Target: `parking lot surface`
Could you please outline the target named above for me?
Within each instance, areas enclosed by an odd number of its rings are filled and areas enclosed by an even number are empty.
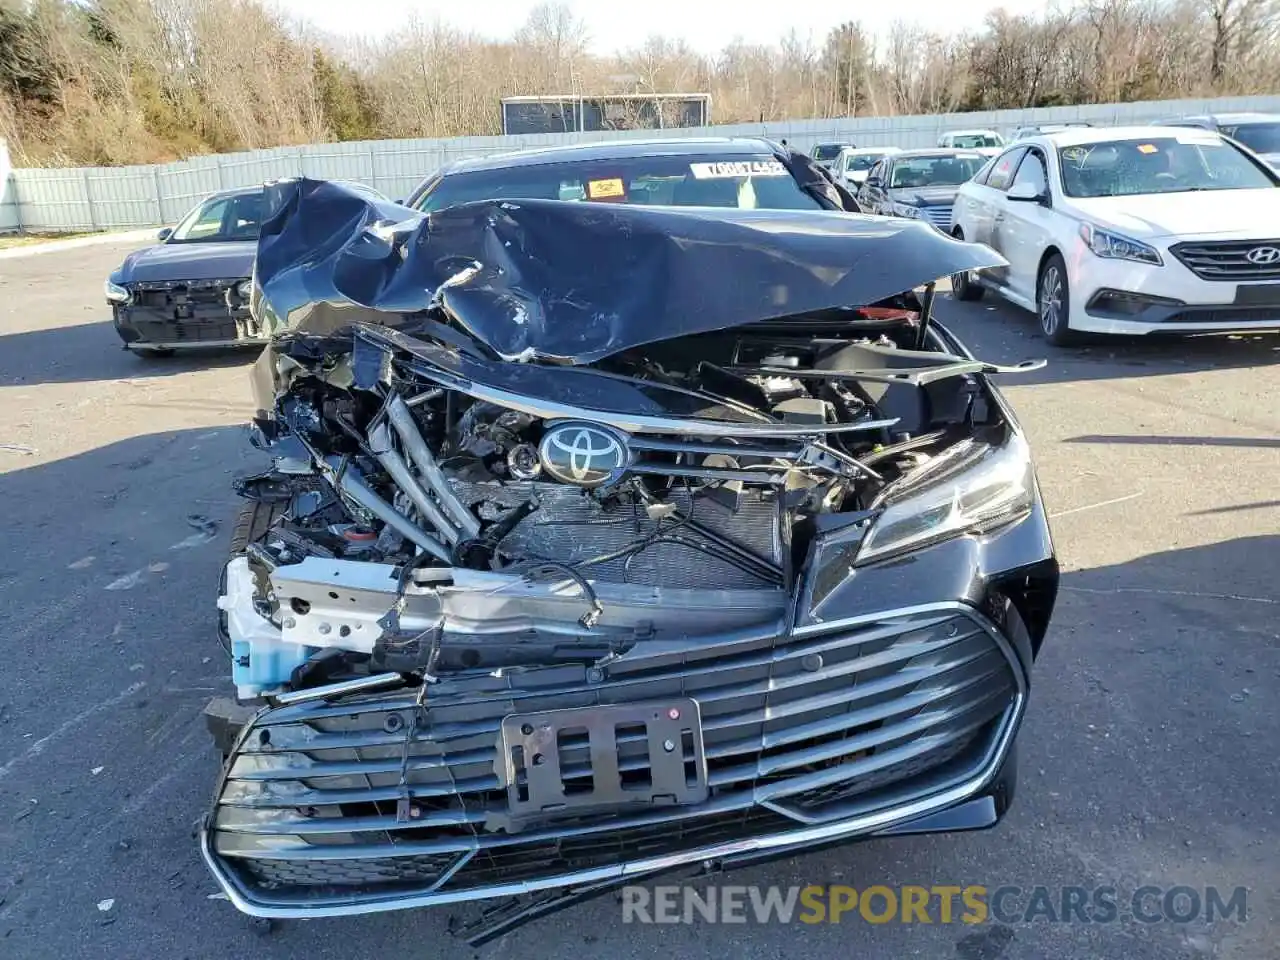
[[[489,957],[748,958],[776,956],[1044,960],[1064,958],[1267,958],[1280,956],[1280,762],[1280,337],[1156,342],[1108,341],[1072,351],[1052,348],[1039,337],[1033,317],[994,302],[958,303],[943,296],[937,313],[980,357],[1003,362],[1047,356],[1047,369],[1007,380],[1006,390],[1032,441],[1064,571],[1059,605],[1033,681],[1031,708],[1019,740],[1020,789],[1012,810],[1000,827],[984,833],[875,841],[700,880],[695,885],[1004,886],[1118,888],[1120,896],[1142,886],[1248,887],[1247,922],[1105,922],[1040,918],[979,924],[869,923],[852,911],[840,923],[624,925],[618,899],[606,896],[520,930],[481,951]],[[193,832],[211,794],[217,764],[199,714],[206,699],[228,692],[228,671],[214,633],[215,584],[229,534],[232,475],[260,463],[239,429],[250,413],[246,354],[146,360],[123,353],[108,321],[100,284],[125,249],[106,245],[0,261],[0,595],[6,659],[0,678],[0,956],[19,958],[138,957],[470,958],[476,953],[449,934],[449,909],[287,924],[265,934],[220,898],[198,857]]]

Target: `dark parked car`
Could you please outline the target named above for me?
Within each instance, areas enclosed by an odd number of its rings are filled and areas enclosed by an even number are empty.
[[[857,194],[858,204],[868,213],[922,219],[945,231],[950,231],[952,211],[959,186],[973,177],[991,159],[979,152],[950,149],[925,149],[902,152],[885,158],[872,168]]]
[[[433,179],[416,212],[306,179],[277,187],[259,243],[253,309],[286,322],[254,367],[255,441],[276,466],[236,486],[247,501],[225,570],[218,614],[240,704],[212,704],[207,714],[227,757],[200,835],[204,860],[235,907],[261,917],[321,917],[527,894],[488,915],[475,943],[592,894],[688,865],[736,866],[872,836],[991,827],[1007,810],[1015,784],[1014,741],[1027,705],[1028,681],[1054,606],[1059,571],[1027,443],[1008,404],[986,375],[1022,371],[979,361],[929,315],[935,279],[1004,263],[989,247],[959,242],[918,221],[852,215],[834,209],[736,141],[675,151],[517,155]],[[631,200],[711,184],[776,200],[778,209],[559,201],[555,194]]]
[[[706,206],[748,209],[811,209],[858,210],[851,194],[806,156],[759,138],[673,139],[592,143],[455,161],[424,179],[405,201],[405,205],[424,212],[471,201],[513,198],[567,200],[669,206]]]
[[[1156,125],[1181,126],[1215,131],[1236,140],[1252,151],[1274,168],[1280,169],[1280,115],[1264,113],[1226,113],[1222,114],[1189,116],[1158,121]]]
[[[254,326],[248,309],[250,281],[262,214],[263,187],[215,192],[190,211],[174,228],[160,230],[157,244],[130,253],[106,281],[105,294],[112,309],[114,325],[126,348],[151,355],[165,355],[179,348],[260,345],[263,341]]]

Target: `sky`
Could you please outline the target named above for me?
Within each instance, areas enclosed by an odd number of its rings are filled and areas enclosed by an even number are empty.
[[[1043,12],[1051,5],[1045,0],[916,0],[905,14],[893,3],[780,2],[776,0],[642,0],[638,3],[570,2],[570,6],[586,24],[592,52],[607,54],[640,45],[651,33],[682,38],[703,55],[717,53],[737,38],[749,44],[775,44],[790,28],[820,44],[832,27],[852,18],[872,34],[885,36],[896,18],[939,31],[959,31],[978,28],[988,11],[1002,7],[1012,14]],[[524,20],[537,0],[474,0],[467,2],[432,0],[276,0],[283,9],[325,31],[341,35],[382,37],[393,33],[413,11],[426,21],[437,18],[454,26],[495,38],[508,38]]]

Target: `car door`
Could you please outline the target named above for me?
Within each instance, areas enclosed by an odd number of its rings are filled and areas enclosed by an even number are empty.
[[[1004,196],[1003,206],[996,219],[994,234],[998,236],[1000,245],[997,249],[1009,262],[1005,283],[1015,293],[1030,300],[1034,299],[1040,260],[1052,230],[1052,219],[1056,216],[1050,196],[1047,161],[1041,148],[1032,145],[1025,152]],[[1035,196],[1040,200],[1014,199],[1013,194]]]
[[[860,205],[866,213],[884,214],[886,193],[885,188],[891,164],[891,160],[885,159],[874,165],[871,169],[859,192],[858,199]]]
[[[1020,159],[1026,148],[1019,146],[1010,149],[988,163],[970,183],[965,185],[957,199],[957,207],[953,221],[963,226],[965,240],[991,245],[993,222],[1004,190],[1012,179]]]
[[[972,218],[977,236],[965,238],[986,244],[1002,254],[1004,239],[1002,233],[1007,203],[1006,191],[1012,182],[1018,166],[1028,149],[1024,146],[1019,146],[1007,151],[995,160],[988,172],[985,184],[976,186],[972,193],[977,206]],[[983,276],[1000,285],[1008,283],[1008,267],[997,267],[983,271]]]

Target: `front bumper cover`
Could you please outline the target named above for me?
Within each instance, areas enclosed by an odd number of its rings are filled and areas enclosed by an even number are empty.
[[[989,618],[965,603],[949,602],[885,611],[833,623],[802,626],[783,637],[736,635],[635,649],[604,667],[561,666],[507,674],[446,677],[429,689],[425,723],[413,741],[405,779],[413,813],[398,821],[395,810],[411,696],[400,692],[265,708],[245,727],[223,771],[200,837],[203,857],[227,896],[243,913],[279,918],[360,914],[619,882],[702,862],[729,865],[880,834],[991,826],[1002,813],[1011,791],[1011,749],[1026,704],[1026,657]],[[710,797],[701,803],[543,822],[513,833],[497,828],[506,802],[497,732],[505,715],[560,707],[660,701],[691,696],[700,706]],[[559,747],[564,771],[586,758],[572,744]],[[636,767],[636,755],[619,746],[619,765]]]

